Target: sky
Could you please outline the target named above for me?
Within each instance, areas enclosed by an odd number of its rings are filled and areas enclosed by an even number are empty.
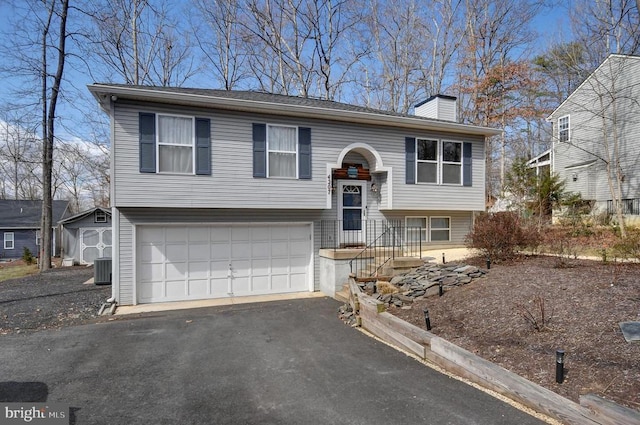
[[[562,4],[553,7],[544,9],[535,19],[532,25],[539,33],[539,38],[534,47],[534,54],[544,51],[551,43],[560,40],[566,40],[569,35],[567,12],[568,2],[558,2]],[[96,103],[89,104],[72,101],[60,103],[58,114],[67,118],[66,122],[78,123],[83,120],[81,111],[91,108],[95,109],[95,114],[101,114]],[[71,84],[78,91],[86,91],[86,85],[93,82],[91,76],[67,65],[65,70],[67,82],[64,84]],[[0,36],[7,37],[7,33],[11,30],[12,24],[16,18],[7,0],[0,0]],[[64,140],[82,139],[88,137],[92,129],[80,124],[71,129],[61,124],[57,129],[57,135]],[[4,99],[11,99],[11,92],[17,79],[9,82],[5,79],[0,86],[0,96]],[[188,86],[201,86],[210,88],[205,81],[194,78],[188,81]],[[90,102],[94,102],[89,95],[83,97]],[[532,52],[522,52],[526,54]]]

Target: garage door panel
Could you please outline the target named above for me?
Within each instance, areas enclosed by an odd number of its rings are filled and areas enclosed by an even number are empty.
[[[297,242],[291,242],[290,245],[290,250],[292,254],[292,255],[296,255],[296,253],[307,253],[309,250],[309,241],[299,241]]]
[[[144,282],[151,282],[160,281],[164,279],[164,263],[158,263],[154,264],[150,263],[151,264],[142,264],[140,267],[140,275]]]
[[[271,237],[271,227],[257,226],[253,227],[251,227],[251,238],[254,242],[257,241],[269,241]]]
[[[289,255],[289,245],[288,241],[273,241],[271,250],[272,256],[276,257],[285,256],[285,257]]]
[[[223,227],[212,227],[210,230],[211,242],[215,243],[217,242],[224,243],[228,243],[230,239],[230,233],[229,228]]]
[[[231,229],[231,240],[234,241],[248,241],[250,240],[250,236],[251,230],[249,227],[244,227],[232,226]]]
[[[138,266],[137,273],[139,302],[155,302],[278,293],[309,290],[310,278],[310,260],[312,253],[310,240],[311,226],[307,225],[234,224],[230,225],[219,225],[151,226],[140,225],[136,234]]]
[[[165,297],[164,290],[164,283],[160,282],[147,282],[146,284],[141,286],[140,298],[142,302],[147,302],[147,301],[163,299]]]
[[[266,276],[257,276],[259,277],[254,276],[252,279],[252,288],[251,288],[253,292],[266,293],[268,293],[270,289],[270,284],[269,286],[270,279],[268,275],[264,275]]]
[[[251,254],[251,242],[239,242],[233,241],[231,247],[231,258],[250,258]]]
[[[206,245],[209,245],[211,238],[210,229],[206,228],[205,229],[201,228],[188,228],[188,239],[190,243],[195,243],[200,242]]]
[[[208,261],[210,257],[210,249],[211,245],[207,244],[199,243],[192,244],[190,243],[188,247],[188,255],[189,261]]]
[[[187,283],[187,294],[191,297],[197,297],[195,298],[206,297],[209,293],[208,289],[209,287],[209,283],[208,279],[190,279]]]
[[[210,252],[211,250],[210,258],[213,260],[224,260],[225,264],[227,264],[230,257],[230,249],[229,245],[217,243],[211,245]]]
[[[308,287],[308,283],[307,276],[306,272],[304,273],[294,273],[290,274],[290,280],[291,288],[294,289],[301,291]]]
[[[271,284],[272,290],[277,291],[285,291],[290,288],[289,287],[289,276],[287,275],[273,275],[271,280]]]
[[[180,299],[184,299],[186,295],[186,285],[184,280],[167,280],[165,285],[166,291],[166,297],[169,298]]]
[[[167,227],[165,230],[165,238],[166,242],[178,242],[187,243],[187,228],[181,227]]]
[[[167,280],[171,280],[184,279],[187,274],[187,262],[180,263],[174,262],[170,263],[166,263],[165,266],[166,273],[165,276]]]
[[[194,262],[190,261],[188,265],[188,277],[196,279],[207,278],[209,274],[210,269],[210,265],[209,261],[202,261]]]
[[[227,259],[223,261],[210,261],[210,272],[212,278],[224,278],[224,279],[228,278],[229,272],[229,264]]]
[[[254,258],[268,258],[270,255],[271,247],[269,241],[261,241],[255,242],[255,240],[251,247],[251,256]]]
[[[174,262],[185,261],[187,260],[187,244],[166,244],[164,253],[168,261]]]
[[[270,272],[270,265],[271,263],[269,259],[254,259],[251,263],[251,271],[253,276],[268,276]]]

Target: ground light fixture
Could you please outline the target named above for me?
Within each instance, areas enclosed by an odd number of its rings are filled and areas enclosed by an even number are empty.
[[[439,296],[442,297],[444,293],[443,288],[443,283],[441,282],[439,282]]]
[[[429,313],[428,309],[423,309],[425,320],[427,330],[430,331],[431,329],[431,324],[430,320]]]
[[[556,352],[556,382],[561,384],[562,382],[563,384],[564,374],[564,361],[565,351],[561,349],[557,349]]]
[[[487,258],[486,261],[486,266],[488,270],[491,268],[491,262],[490,258]]]
[[[445,254],[446,253],[442,253],[442,263],[444,264],[446,263]]]

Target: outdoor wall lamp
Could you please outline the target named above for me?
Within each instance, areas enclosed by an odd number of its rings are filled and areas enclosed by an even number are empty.
[[[577,173],[572,173],[572,179],[575,183],[578,179],[578,177]]]
[[[378,188],[375,182],[372,183],[370,188],[371,192],[376,193],[377,193],[379,189]]]
[[[564,374],[564,359],[565,351],[560,349],[556,350],[556,381],[557,383],[561,383],[563,382]]]

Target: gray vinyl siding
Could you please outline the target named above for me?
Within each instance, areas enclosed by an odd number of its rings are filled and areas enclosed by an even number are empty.
[[[610,143],[617,137],[620,153],[620,166],[625,178],[622,184],[622,198],[640,198],[640,138],[640,105],[636,102],[640,97],[640,59],[615,57],[610,58],[565,101],[551,116],[553,124],[553,169],[565,182],[567,191],[581,194],[584,199],[595,200],[601,202],[612,199],[608,183],[606,165],[607,153],[604,143],[605,133]],[[558,119],[568,115],[570,124],[570,143],[560,143],[558,137]],[[605,104],[607,120],[602,119],[600,98]],[[616,121],[611,120],[613,109],[611,102],[615,96]],[[592,165],[577,168],[571,166],[595,160]],[[573,182],[574,172],[577,180]],[[613,152],[613,146],[608,150]]]
[[[308,119],[291,119],[286,117],[242,114],[225,111],[205,110],[144,104],[118,103],[115,108],[113,159],[115,166],[113,181],[114,188],[113,205],[117,207],[162,207],[272,209],[292,208],[299,209],[326,209],[327,177],[327,164],[335,164],[344,148],[354,143],[366,143],[379,153],[383,163],[376,166],[388,167],[394,177],[386,182],[394,187],[381,187],[381,205],[388,209],[443,209],[461,211],[473,211],[484,210],[484,142],[481,136],[467,137],[437,133],[406,131],[402,129],[342,123]],[[139,173],[138,112],[171,113],[189,115],[211,119],[212,145],[212,176]],[[291,125],[311,128],[312,166],[312,179],[306,180],[266,178],[262,179],[253,178],[252,159],[252,123]],[[404,139],[408,137],[434,137],[473,143],[473,187],[434,185],[409,185],[405,184]],[[351,156],[347,154],[346,163]]]
[[[394,168],[392,185],[393,210],[420,209],[431,210],[470,211],[485,211],[485,205],[485,160],[484,139],[480,136],[473,137],[471,136],[463,137],[434,132],[408,134],[412,137],[467,142],[472,142],[472,186],[467,187],[460,185],[443,185],[422,183],[410,184],[405,184],[404,161],[404,155],[400,157],[393,156],[389,164]]]
[[[119,240],[120,256],[120,278],[119,283],[120,293],[118,297],[119,304],[127,305],[134,303],[134,289],[133,280],[135,265],[133,229],[134,225],[183,223],[188,224],[243,223],[275,223],[316,222],[323,219],[334,219],[328,211],[300,210],[296,211],[288,210],[244,210],[240,212],[236,210],[182,209],[146,209],[134,208],[132,209],[120,209],[120,236]],[[315,291],[319,290],[319,258],[318,253],[321,243],[320,225],[314,225],[314,283]]]
[[[429,249],[429,245],[440,247],[448,245],[455,246],[460,246],[464,244],[465,238],[471,230],[473,223],[473,213],[469,212],[438,210],[412,210],[408,211],[395,211],[385,214],[386,219],[391,220],[400,220],[404,225],[406,217],[450,217],[450,242],[430,242],[422,249]]]
[[[319,290],[320,263],[318,253],[321,246],[321,233],[320,220],[335,220],[335,212],[324,210],[243,210],[242,214],[237,210],[134,208],[120,209],[119,235],[117,239],[119,244],[119,292],[116,296],[119,304],[128,305],[134,302],[135,241],[134,234],[134,225],[183,223],[188,224],[243,223],[294,223],[298,222],[313,223],[314,257],[314,290]],[[464,242],[464,238],[469,231],[472,221],[472,212],[444,211],[413,211],[400,211],[376,216],[376,220],[399,220],[404,223],[405,216],[451,217],[451,241],[431,244],[439,247],[446,245],[460,245]]]

